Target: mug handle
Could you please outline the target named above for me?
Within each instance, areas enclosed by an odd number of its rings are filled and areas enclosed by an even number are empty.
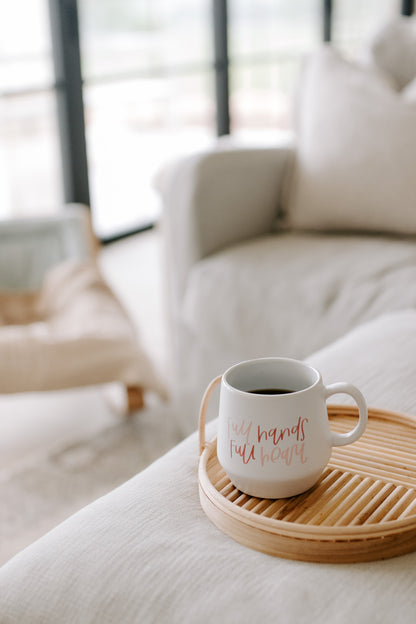
[[[222,374],[212,380],[208,386],[203,396],[201,403],[199,415],[199,454],[201,455],[205,447],[206,441],[205,436],[205,432],[206,414],[209,400],[214,389],[222,379]]]
[[[368,416],[368,411],[365,399],[361,392],[354,386],[350,384],[341,382],[325,386],[325,400],[334,394],[343,393],[350,395],[355,401],[358,407],[359,415],[359,420],[355,428],[347,433],[337,433],[331,432],[331,438],[332,446],[340,446],[349,444],[355,442],[364,432],[367,424]]]

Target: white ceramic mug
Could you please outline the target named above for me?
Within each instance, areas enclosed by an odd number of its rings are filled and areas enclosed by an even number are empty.
[[[298,360],[277,357],[250,360],[234,365],[212,383],[221,381],[217,450],[218,460],[235,486],[243,492],[261,498],[283,498],[300,494],[315,484],[329,460],[332,447],[349,444],[357,440],[365,430],[367,422],[367,408],[365,398],[355,386],[345,383],[337,383],[325,387],[319,371]],[[339,393],[350,394],[357,403],[359,414],[358,423],[352,431],[342,434],[332,432],[329,425],[326,404],[327,397]],[[287,391],[277,394],[276,389]]]

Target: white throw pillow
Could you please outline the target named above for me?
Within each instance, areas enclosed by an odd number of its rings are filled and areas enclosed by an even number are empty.
[[[346,61],[332,48],[325,46],[309,58],[302,76],[297,113],[297,143],[295,163],[286,208],[289,225],[299,229],[376,231],[408,234],[416,232],[416,86],[411,82],[403,92],[398,91],[388,77],[376,70]]]
[[[395,80],[396,84],[399,89],[403,88],[416,77],[416,16],[408,17],[398,16],[382,27],[375,35],[370,43],[369,50],[371,59],[379,68],[388,73]]]

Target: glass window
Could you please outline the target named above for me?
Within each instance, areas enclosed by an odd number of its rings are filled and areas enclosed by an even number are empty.
[[[63,205],[60,157],[57,123],[55,94],[51,91],[24,95],[5,96],[1,97],[0,144],[0,218],[4,218],[54,213],[61,209]]]
[[[275,141],[282,131],[286,131],[292,127],[292,97],[302,57],[320,42],[322,37],[322,6],[320,0],[299,0],[295,3],[288,0],[229,0],[230,93],[230,114],[233,133],[240,137],[258,140]]]
[[[118,75],[128,72],[152,72],[184,65],[190,66],[211,63],[212,57],[211,0],[83,0],[79,4],[83,69],[83,75],[87,80],[104,76]]]
[[[148,224],[158,218],[160,209],[159,197],[154,188],[154,177],[163,164],[182,154],[209,145],[214,135],[213,81],[210,72],[195,75],[133,80],[85,87],[85,96],[91,201],[93,208],[93,220],[96,233],[103,238]]]
[[[5,218],[54,212],[62,207],[62,191],[58,131],[57,127],[50,31],[47,0],[16,0],[12,2],[0,0],[0,6],[2,18],[0,22],[0,218]]]
[[[260,142],[267,141],[275,142],[283,132],[289,130],[292,126],[292,94],[294,78],[298,70],[298,62],[288,59],[275,64],[246,64],[234,68],[231,75],[230,104],[232,132],[241,139]]]
[[[82,65],[85,82],[84,95],[91,200],[95,230],[100,237],[107,237],[152,222],[159,214],[159,199],[153,187],[154,176],[165,162],[179,154],[201,148],[215,137],[215,108],[211,0],[84,0],[80,5],[80,18]]]
[[[216,127],[212,0],[78,0],[89,176],[94,225],[98,235],[106,238],[147,224],[158,217],[159,199],[153,187],[154,175],[165,163],[181,154],[211,145],[216,136]],[[63,194],[48,0],[0,0],[2,19],[0,23],[0,218],[56,211],[63,205]],[[293,95],[303,57],[317,46],[322,38],[323,0],[228,0],[229,32],[229,73],[231,129],[234,135],[251,140],[273,142],[292,127]],[[400,13],[401,3],[397,0],[333,0],[333,44],[348,56],[357,56],[365,39],[385,20]]]
[[[266,0],[229,0],[229,38],[230,58],[233,62],[240,59],[256,55],[264,56],[277,53],[282,53],[289,56],[302,54],[313,46],[321,37],[321,20],[322,9],[320,0]]]
[[[47,0],[12,0],[0,0],[1,19],[0,24],[0,91],[18,90],[36,87],[51,87],[54,82],[50,32]]]

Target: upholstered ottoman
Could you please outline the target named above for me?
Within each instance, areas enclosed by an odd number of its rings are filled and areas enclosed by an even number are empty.
[[[82,510],[14,558],[0,570],[0,620],[2,624],[133,623],[180,623],[191,622],[246,623],[250,622],[300,624],[305,622],[336,623],[396,622],[413,624],[416,618],[416,553],[381,561],[357,564],[314,564],[275,558],[246,548],[221,533],[205,516],[199,503],[197,477],[198,437],[194,434],[173,450],[121,487]],[[410,310],[385,316],[360,327],[310,358],[309,362],[321,370],[325,383],[343,380],[358,384],[371,405],[416,414],[416,313]],[[215,421],[208,426],[208,436],[214,435]]]

